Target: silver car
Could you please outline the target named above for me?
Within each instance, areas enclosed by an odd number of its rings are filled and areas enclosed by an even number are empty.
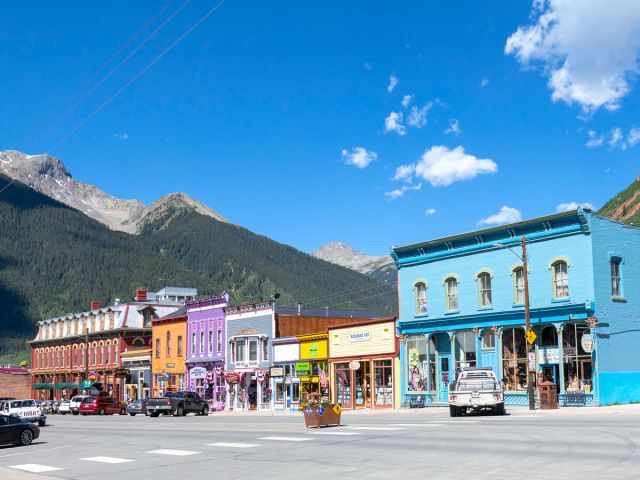
[[[87,397],[89,395],[77,395],[73,397],[72,397],[70,401],[69,402],[69,408],[70,412],[74,415],[78,415],[79,411],[80,405],[83,399]]]

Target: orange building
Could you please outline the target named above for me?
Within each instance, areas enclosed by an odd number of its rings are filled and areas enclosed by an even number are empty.
[[[187,326],[187,313],[185,307],[167,316],[152,320],[152,391],[154,397],[160,396],[169,391],[180,391],[186,389],[185,376],[186,372],[185,361]]]

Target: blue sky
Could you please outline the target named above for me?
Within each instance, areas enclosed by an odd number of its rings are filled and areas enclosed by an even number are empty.
[[[562,203],[587,202],[597,208],[640,174],[640,127],[637,84],[640,20],[638,2],[559,1],[541,2],[269,2],[229,0],[108,104],[99,108],[217,3],[178,0],[171,2],[14,2],[3,5],[3,26],[0,30],[0,149],[16,149],[30,154],[47,152],[60,157],[74,177],[93,184],[120,198],[135,198],[148,203],[169,192],[184,191],[222,213],[233,222],[307,252],[336,239],[370,254],[385,254],[390,246],[417,242],[517,219],[554,213]],[[56,121],[175,11],[174,17],[64,119]]]

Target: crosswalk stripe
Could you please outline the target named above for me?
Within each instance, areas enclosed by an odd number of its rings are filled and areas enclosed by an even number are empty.
[[[283,441],[300,442],[312,440],[310,438],[294,437],[287,437],[273,436],[271,437],[262,437],[257,439],[260,440],[264,440]]]
[[[161,454],[165,455],[182,456],[186,456],[193,455],[201,453],[202,452],[184,450],[168,449],[156,449],[158,450],[153,450],[146,453]]]
[[[117,464],[121,463],[132,462],[136,460],[122,458],[112,457],[96,456],[98,457],[92,457],[82,458],[79,460],[91,461],[110,464]]]
[[[308,432],[308,434],[313,435],[336,435],[340,436],[340,435],[344,436],[361,435],[361,433],[357,432],[334,431],[331,430],[320,430],[316,431],[312,431]]]
[[[220,442],[216,442],[218,443],[210,443],[206,444],[207,446],[218,447],[240,448],[248,448],[257,447],[261,446],[257,444],[243,443],[242,443]]]
[[[63,470],[60,468],[37,464],[23,464],[19,465],[9,466],[9,468],[22,470],[27,471],[33,473],[40,473],[52,471]]]
[[[356,426],[352,427],[348,427],[355,430],[362,430],[381,431],[388,431],[403,430],[403,428],[399,427],[377,427],[359,426]]]

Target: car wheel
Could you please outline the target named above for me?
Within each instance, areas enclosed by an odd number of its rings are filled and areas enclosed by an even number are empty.
[[[103,415],[105,415],[105,411],[104,408],[101,408],[98,413],[98,414],[102,416]]]
[[[80,413],[78,412],[73,412],[73,415],[77,415]]]
[[[130,416],[134,417],[136,414],[137,413],[129,413]]]
[[[126,410],[123,408],[122,408],[119,413],[121,415],[126,415]]]
[[[20,436],[20,445],[26,446],[30,445],[33,441],[33,434],[31,430],[29,429],[24,429]]]
[[[208,406],[204,405],[206,406],[203,406],[201,413],[203,416],[207,416],[208,414]]]
[[[46,420],[45,419],[42,419],[38,420],[38,425],[40,426],[44,426],[46,422]]]
[[[61,415],[66,415],[66,412],[60,412]]]
[[[82,413],[83,416],[87,416],[87,413]]]
[[[183,407],[179,405],[176,409],[174,415],[175,416],[183,416],[184,410],[183,412]]]
[[[154,418],[159,416],[159,413],[157,412],[151,412],[150,411],[149,416],[154,417]]]

